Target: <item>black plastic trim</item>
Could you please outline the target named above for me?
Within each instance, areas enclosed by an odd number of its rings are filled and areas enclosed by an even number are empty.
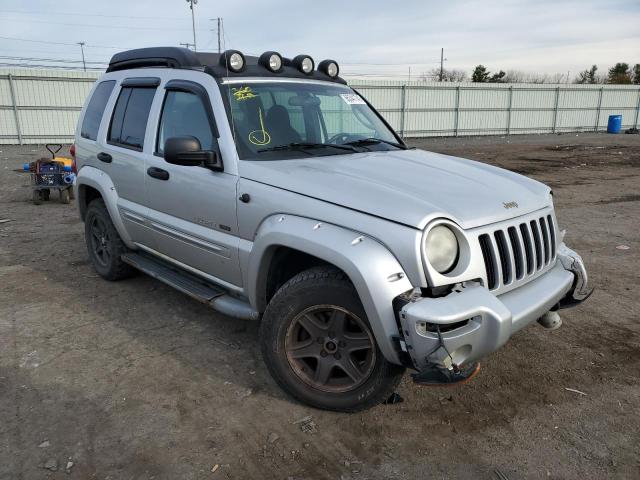
[[[157,88],[160,84],[160,78],[156,77],[132,77],[124,79],[121,83],[121,87],[137,87],[142,88],[146,87],[151,88]]]
[[[220,135],[213,111],[210,98],[205,87],[198,83],[190,81],[178,79],[175,79],[168,82],[165,86],[165,90],[181,91],[191,93],[199,97],[203,103],[215,138],[219,139]]]

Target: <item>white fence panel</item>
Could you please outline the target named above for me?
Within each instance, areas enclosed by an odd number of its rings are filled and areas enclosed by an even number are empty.
[[[606,128],[609,115],[619,114],[623,115],[623,128],[637,127],[640,107],[640,88],[636,85],[572,85],[496,84],[378,81],[355,80],[349,83],[374,105],[391,125],[404,137],[477,135],[560,132],[577,131],[600,131]],[[100,73],[26,69],[0,69],[0,143],[35,143],[72,141],[77,118],[87,94]],[[337,104],[326,120],[330,130],[338,132],[349,127],[340,113],[343,104]]]

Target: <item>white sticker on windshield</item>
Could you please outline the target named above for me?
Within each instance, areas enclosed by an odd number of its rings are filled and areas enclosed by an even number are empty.
[[[340,94],[340,96],[347,104],[352,105],[366,104],[364,100],[357,94],[353,93],[354,94]]]

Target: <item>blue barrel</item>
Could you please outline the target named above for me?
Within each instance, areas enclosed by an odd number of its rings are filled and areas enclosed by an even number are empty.
[[[621,132],[622,126],[622,115],[610,115],[608,119],[608,123],[607,130],[608,133],[617,134]]]

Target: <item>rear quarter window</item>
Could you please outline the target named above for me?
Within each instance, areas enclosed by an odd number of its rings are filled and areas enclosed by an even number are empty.
[[[81,137],[91,140],[96,140],[102,117],[106,106],[116,82],[112,80],[99,83],[92,96],[86,109],[82,124],[80,133]]]
[[[139,87],[124,87],[121,91],[115,106],[108,137],[109,144],[110,143],[138,150],[142,150],[150,110],[156,90],[155,88]]]

